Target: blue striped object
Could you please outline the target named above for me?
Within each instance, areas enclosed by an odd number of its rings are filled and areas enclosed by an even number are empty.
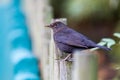
[[[38,66],[38,61],[34,55],[33,56],[31,42],[28,29],[27,28],[25,17],[23,12],[21,8],[21,1],[23,0],[1,0],[0,5],[0,80],[40,80],[40,74]]]

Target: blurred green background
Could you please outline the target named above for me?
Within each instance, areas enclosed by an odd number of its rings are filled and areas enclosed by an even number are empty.
[[[120,1],[118,0],[51,0],[51,4],[53,8],[54,16],[54,18],[59,18],[64,17],[68,19],[68,25],[78,31],[86,35],[93,40],[97,42],[100,41],[101,38],[106,37],[112,37],[112,34],[117,31],[116,30],[116,28],[118,32],[119,31],[118,28],[120,26],[115,26],[118,25],[120,12]]]

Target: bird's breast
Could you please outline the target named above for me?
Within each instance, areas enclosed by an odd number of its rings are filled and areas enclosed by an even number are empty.
[[[63,52],[68,53],[72,53],[74,49],[74,47],[61,43],[56,43],[57,47]]]

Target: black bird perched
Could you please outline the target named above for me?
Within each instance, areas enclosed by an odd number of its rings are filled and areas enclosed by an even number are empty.
[[[89,49],[97,47],[108,51],[111,50],[111,49],[104,46],[97,45],[97,44],[90,40],[85,36],[78,32],[70,28],[66,25],[63,23],[59,21],[55,21],[57,22],[54,22],[47,26],[53,29],[53,33],[55,33],[53,35],[55,43],[59,49],[63,52],[68,53],[73,53],[73,51],[79,49],[77,50],[82,50]]]

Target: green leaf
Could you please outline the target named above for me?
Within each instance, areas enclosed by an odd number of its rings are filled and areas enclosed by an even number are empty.
[[[113,35],[116,37],[120,38],[120,33],[114,33]]]
[[[115,40],[114,40],[110,38],[104,38],[101,40],[102,41],[97,44],[104,46],[102,45],[107,45],[108,49],[109,48],[113,45],[115,44]]]
[[[102,41],[97,44],[103,46],[107,44],[107,42],[104,42]]]

